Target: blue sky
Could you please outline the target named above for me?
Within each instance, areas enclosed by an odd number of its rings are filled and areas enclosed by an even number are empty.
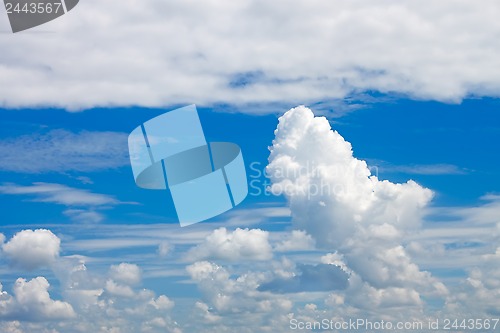
[[[338,323],[363,318],[373,322],[424,323],[439,321],[442,329],[445,318],[478,319],[462,330],[479,330],[478,324],[499,319],[500,275],[500,189],[498,144],[500,140],[500,61],[498,44],[500,7],[496,1],[471,2],[325,1],[236,1],[226,2],[86,0],[62,17],[28,31],[11,35],[7,16],[0,10],[0,208],[0,331],[9,333],[264,332],[311,331],[304,326],[325,319]],[[187,227],[180,228],[169,191],[142,190],[134,182],[126,143],[129,133],[142,123],[171,110],[196,103],[207,141],[233,142],[242,148],[249,184],[249,195],[241,204],[226,213]],[[294,331],[292,321],[305,327]],[[337,331],[330,326],[319,331]]]
[[[494,175],[498,168],[498,157],[492,150],[499,134],[500,121],[497,110],[499,103],[497,99],[470,99],[458,104],[416,101],[392,98],[389,102],[374,103],[339,117],[331,117],[330,122],[333,128],[353,144],[356,157],[366,160],[382,178],[399,182],[411,178],[425,186],[439,192],[439,204],[473,204],[482,194],[495,192],[500,186],[499,181]],[[107,131],[127,134],[138,124],[176,107],[172,106],[161,109],[131,108],[93,109],[80,113],[69,113],[62,110],[41,109],[31,110],[2,110],[2,121],[5,129],[2,133],[2,140],[26,135],[36,136],[55,130],[64,130],[74,133],[85,131]],[[278,116],[287,109],[276,107],[275,114],[255,116],[238,113],[221,112],[217,109],[198,107],[207,141],[223,141],[236,142],[242,148],[249,173],[251,162],[257,162],[265,167],[274,135]],[[98,192],[113,195],[121,192],[123,201],[139,201],[136,196],[153,196],[158,198],[165,194],[134,188],[129,165],[124,165],[119,168],[97,172],[85,172],[85,176],[93,179],[92,187]],[[51,182],[61,181],[70,184],[80,184],[76,178],[82,174],[69,170],[65,176],[55,172],[35,173],[36,181]],[[9,182],[23,181],[24,175],[10,172],[5,175]],[[276,201],[281,199],[264,197],[248,198],[249,203],[264,201]],[[122,140],[115,142],[123,153],[127,151],[127,143]],[[161,212],[165,203],[150,207],[156,213]]]
[[[248,228],[268,231],[275,244],[295,228],[289,213],[281,211],[288,209],[286,197],[262,193],[256,196],[256,187],[250,187],[250,194],[242,204],[233,210],[204,222],[184,228],[178,226],[174,207],[168,192],[143,190],[136,186],[127,159],[127,133],[137,125],[177,106],[161,108],[121,108],[95,109],[74,113],[53,109],[1,110],[3,130],[0,141],[3,153],[9,157],[2,161],[2,231],[7,241],[23,229],[49,229],[61,239],[60,260],[80,256],[90,272],[106,276],[110,265],[129,263],[140,267],[142,274],[141,286],[166,295],[177,304],[173,312],[181,326],[189,327],[190,310],[197,299],[204,299],[203,287],[189,281],[184,268],[192,260],[187,256],[204,236],[219,228]],[[417,101],[380,95],[381,102],[366,104],[360,109],[329,117],[330,126],[352,144],[355,158],[367,160],[372,174],[395,183],[411,179],[436,193],[423,223],[431,228],[436,225],[446,229],[446,221],[454,221],[453,211],[483,206],[482,195],[498,193],[500,186],[497,175],[499,157],[494,152],[494,143],[499,141],[500,125],[497,99],[469,99],[457,104]],[[276,114],[258,115],[222,112],[216,108],[199,107],[199,114],[208,141],[227,141],[237,143],[243,151],[249,181],[262,172],[267,163],[279,116],[287,110],[276,108]],[[56,161],[75,156],[52,146],[48,134],[62,130],[75,136],[55,137],[76,144],[75,138],[84,133],[116,133],[105,140],[106,144],[116,145],[110,156],[104,156],[104,166],[79,166],[70,161]],[[64,281],[54,262],[28,269],[15,263],[15,257],[2,256],[2,284],[7,291],[20,276],[29,279],[42,275],[51,282],[51,297],[64,299]],[[13,194],[5,186],[28,187],[39,183],[50,184],[104,196],[102,203],[88,204],[84,202],[66,203],[62,199],[50,198],[50,194]],[[274,260],[292,258],[298,264],[315,262],[314,258],[328,253],[335,248],[315,247],[275,253]],[[453,286],[455,280],[467,277],[468,267],[439,267],[439,261],[426,265],[426,259],[421,259],[426,270]],[[214,253],[213,262],[228,263],[236,276],[248,270],[255,262],[242,259],[228,260]],[[440,240],[448,250],[489,246],[474,239],[469,242]],[[42,146],[45,154],[52,154],[48,160],[37,166],[38,161],[31,158],[30,145],[23,144],[27,139],[35,150]],[[255,184],[262,190],[272,182],[262,175]],[[169,250],[167,255],[158,255],[162,242]],[[443,301],[433,301],[431,296],[427,306],[431,309]],[[34,166],[26,171],[21,163],[29,163]],[[101,157],[83,154],[83,158],[93,159]],[[264,209],[277,210],[272,217]],[[94,212],[100,217],[88,216],[84,212]],[[298,300],[295,306],[311,304]],[[268,269],[257,261],[260,270]],[[77,151],[83,149],[77,146],[71,147]],[[23,158],[15,157],[20,152]]]

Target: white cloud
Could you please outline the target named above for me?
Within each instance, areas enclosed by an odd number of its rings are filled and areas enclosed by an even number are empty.
[[[211,279],[215,281],[223,281],[228,279],[229,275],[226,270],[222,267],[216,264],[211,263],[207,261],[200,261],[202,262],[197,262],[191,265],[187,266],[187,270],[192,279],[196,281],[206,280],[207,279]]]
[[[303,230],[292,230],[292,231],[288,238],[277,244],[274,249],[279,252],[296,251],[300,251],[311,250],[315,248],[315,243],[314,239]]]
[[[482,256],[495,251],[500,238],[500,221],[498,214],[500,203],[499,197],[490,193],[480,198],[480,203],[467,207],[433,207],[429,209],[423,229],[409,236],[407,250],[422,265],[431,269],[448,269],[469,271],[477,267],[478,262],[483,262]]]
[[[113,296],[126,297],[130,298],[135,296],[134,292],[130,286],[117,283],[116,282],[112,280],[108,280],[106,283],[105,288],[108,293]]]
[[[258,323],[249,322],[247,317],[242,314],[249,313],[251,319],[255,314],[254,320],[271,311],[277,316],[279,313],[291,311],[292,303],[289,299],[280,295],[271,295],[268,293],[262,293],[257,290],[259,284],[265,280],[267,273],[253,272],[249,272],[241,275],[233,279],[227,269],[211,262],[201,261],[188,266],[186,269],[192,280],[196,282],[203,294],[205,299],[213,309],[208,312],[208,308],[201,305],[197,307],[202,313],[205,319],[212,319],[216,321],[217,316],[228,316],[231,314],[240,314],[240,318],[234,318],[234,322],[227,324],[238,326],[238,324],[251,327],[255,324],[260,324],[261,319],[268,320],[270,318],[260,318]]]
[[[96,271],[88,269],[84,262],[85,258],[77,257],[64,257],[55,271],[60,280],[62,297],[73,306],[79,317],[69,321],[65,327],[53,326],[63,332],[102,332],[113,331],[126,333],[143,332],[179,332],[178,324],[170,317],[175,306],[175,302],[165,295],[157,295],[151,290],[136,286],[140,278],[141,268],[133,264],[111,265],[107,271]]]
[[[321,257],[321,262],[324,264],[328,264],[335,265],[340,267],[346,272],[351,273],[346,264],[345,263],[343,255],[342,255],[337,252],[333,253],[328,253],[325,255]]]
[[[151,106],[196,103],[207,104],[221,102],[240,104],[289,101],[295,103],[345,97],[349,93],[367,90],[402,93],[418,98],[456,101],[470,94],[485,96],[498,96],[500,81],[500,63],[496,41],[500,28],[497,23],[500,7],[495,0],[476,2],[457,2],[453,0],[408,2],[386,1],[375,3],[371,1],[338,2],[297,0],[291,4],[283,0],[270,2],[261,0],[224,2],[167,2],[160,0],[141,2],[114,0],[104,1],[91,0],[81,3],[71,13],[31,31],[56,31],[40,45],[39,34],[27,32],[4,39],[0,63],[0,103],[7,107],[52,105],[73,108],[86,108],[94,106],[138,105]],[[3,14],[0,25],[4,30],[8,30],[7,16]],[[253,108],[253,112],[275,112],[273,108]]]
[[[387,299],[400,295],[400,305],[422,306],[420,293],[440,298],[447,294],[446,287],[429,273],[421,270],[412,260],[402,245],[404,238],[420,229],[425,208],[434,194],[412,181],[400,184],[380,180],[371,174],[366,162],[353,157],[352,147],[339,133],[332,131],[329,122],[323,117],[314,117],[312,111],[304,107],[297,107],[284,114],[280,119],[271,151],[267,170],[273,183],[271,189],[276,194],[284,193],[289,202],[294,226],[312,235],[320,248],[338,251],[338,258],[324,257],[323,261],[345,261],[347,271],[353,272],[353,281],[357,275],[361,282],[351,285],[348,292],[358,296],[370,291],[377,300],[372,306],[389,306]]]
[[[228,232],[226,228],[220,228],[215,230],[207,236],[204,242],[190,250],[187,256],[191,260],[210,259],[217,259],[233,261],[246,260],[269,260],[272,256],[272,249],[268,241],[269,232],[258,229],[242,229],[238,228],[232,232]]]
[[[24,230],[15,234],[8,242],[2,245],[3,252],[9,259],[12,264],[25,269],[32,270],[41,267],[52,265],[59,256],[61,240],[49,230],[43,229],[38,229],[36,230]]]
[[[168,243],[169,242],[163,241],[165,242],[161,242],[158,246],[158,248],[157,252],[159,256],[163,258],[167,256],[173,249],[173,246]]]
[[[138,266],[134,264],[125,263],[121,263],[118,265],[112,265],[110,268],[110,277],[114,280],[129,285],[135,285],[140,283],[142,278],[141,270]]]
[[[49,284],[47,280],[43,277],[37,277],[29,281],[21,278],[16,280],[13,289],[13,297],[0,290],[0,317],[9,319],[33,321],[56,320],[72,319],[76,315],[72,307],[69,303],[51,299],[48,292]]]
[[[214,323],[219,321],[223,318],[222,317],[215,314],[211,313],[209,307],[206,303],[200,302],[199,301],[195,303],[195,308],[200,312],[202,320],[207,323]]]
[[[153,306],[155,308],[159,310],[169,310],[173,308],[175,304],[175,303],[166,296],[165,295],[161,295],[155,299],[151,300],[149,304]]]
[[[77,171],[84,172],[122,167],[129,164],[127,144],[127,134],[114,132],[95,132],[83,131],[79,133],[74,133],[63,130],[53,130],[47,133],[37,133],[0,140],[0,170],[7,171],[30,173]]]
[[[63,210],[63,214],[67,216],[72,220],[75,222],[80,223],[97,223],[101,222],[105,219],[104,215],[94,210],[76,209],[68,209],[64,211]]]

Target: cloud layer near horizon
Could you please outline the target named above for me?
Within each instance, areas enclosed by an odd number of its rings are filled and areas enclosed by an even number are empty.
[[[126,143],[127,134],[116,132],[95,132],[83,131],[79,133],[73,133],[66,130],[58,129],[43,133],[33,133],[12,138],[5,138],[0,140],[0,154],[2,158],[0,162],[0,171],[5,171],[40,174],[50,172],[64,172],[68,171],[85,172],[98,171],[126,166],[129,162]]]
[[[359,0],[355,1],[264,1],[260,0],[184,2],[152,0],[138,2],[129,0],[86,0],[68,14],[41,27],[14,35],[0,34],[2,49],[0,56],[0,105],[7,108],[53,106],[77,110],[99,106],[160,106],[190,103],[209,105],[224,103],[236,105],[278,103],[305,103],[335,99],[365,91],[405,94],[413,98],[456,102],[467,96],[498,96],[500,85],[500,63],[498,42],[500,7],[497,1],[489,0],[479,2],[449,0],[409,2]],[[0,15],[0,29],[9,31],[7,15]],[[275,112],[267,108],[251,108],[251,112]],[[41,30],[55,33],[40,34]]]

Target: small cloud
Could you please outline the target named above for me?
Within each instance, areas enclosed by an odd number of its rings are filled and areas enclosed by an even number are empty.
[[[98,223],[104,220],[104,215],[100,213],[93,210],[77,209],[67,209],[62,213],[72,219],[74,222],[81,223]]]
[[[59,257],[60,247],[60,239],[49,230],[43,229],[39,229],[35,230],[24,230],[17,233],[6,243],[2,245],[3,252],[14,266],[29,270],[33,270],[37,268],[49,266]]]
[[[500,200],[500,194],[487,193],[479,198],[484,201],[499,202]]]
[[[135,294],[131,287],[127,285],[119,284],[112,280],[108,280],[105,285],[105,289],[110,295],[115,296],[129,298],[131,298],[135,296]]]
[[[199,312],[201,315],[203,321],[210,324],[221,321],[222,317],[217,315],[210,312],[210,310],[209,306],[205,303],[198,301],[195,304],[195,310]]]
[[[190,250],[186,257],[191,260],[210,259],[218,259],[231,261],[248,260],[269,260],[272,256],[272,249],[268,241],[268,237],[269,233],[260,229],[242,229],[238,228],[232,232],[228,232],[226,228],[220,228],[215,230],[206,238],[204,242]]]
[[[275,250],[279,252],[302,251],[313,250],[315,247],[315,242],[311,235],[307,234],[305,231],[299,230],[293,230],[291,234],[288,237],[288,239],[284,240],[276,245]]]
[[[156,309],[161,310],[170,310],[174,307],[175,303],[166,296],[165,295],[161,295],[155,299],[153,299],[148,303]]]
[[[394,165],[384,161],[379,161],[370,167],[378,171],[398,173],[406,174],[423,175],[463,175],[469,173],[469,170],[460,167],[452,164],[424,164],[402,165]]]
[[[118,265],[112,265],[110,268],[110,275],[113,280],[120,282],[127,285],[135,285],[140,283],[142,278],[140,269],[137,265],[133,264],[125,263],[121,263]]]

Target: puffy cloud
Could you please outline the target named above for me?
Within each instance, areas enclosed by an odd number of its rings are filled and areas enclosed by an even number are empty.
[[[129,285],[133,285],[137,284],[141,282],[141,271],[138,266],[134,264],[125,263],[121,263],[118,265],[112,265],[110,268],[110,275],[113,280]]]
[[[6,243],[1,246],[4,253],[9,259],[13,265],[26,269],[31,270],[41,267],[52,265],[59,255],[61,240],[49,230],[43,229],[31,230],[27,229],[17,233]]]
[[[313,238],[304,231],[300,230],[292,230],[291,234],[289,235],[288,239],[282,241],[275,246],[275,250],[281,252],[294,251],[298,251],[311,250],[315,248],[315,242]]]
[[[212,313],[209,311],[209,307],[206,303],[200,302],[199,301],[195,303],[195,308],[199,310],[202,318],[204,322],[208,323],[212,323],[220,321],[222,317]]]
[[[205,300],[209,307],[206,307],[201,304],[196,307],[199,312],[207,321],[217,321],[219,316],[223,318],[230,316],[235,319],[232,323],[226,323],[231,326],[236,326],[243,325],[242,327],[249,326],[249,319],[256,321],[250,325],[263,325],[268,319],[267,317],[271,311],[275,316],[290,311],[292,307],[292,302],[287,298],[280,295],[273,295],[269,293],[261,292],[258,289],[259,285],[266,280],[268,273],[254,272],[250,272],[240,275],[233,279],[227,269],[219,265],[205,261],[200,261],[186,267],[186,269],[192,280],[197,283],[198,287],[204,295]],[[239,318],[235,318],[230,314],[239,314]],[[254,326],[248,330],[255,329]],[[245,314],[249,314],[248,318]]]
[[[106,280],[105,289],[110,295],[114,296],[131,298],[137,296],[134,292],[131,286],[139,284],[141,282],[142,276],[140,268],[134,264],[125,263],[121,263],[118,265],[112,265],[109,270],[110,279]]]
[[[47,133],[37,133],[0,140],[0,154],[2,158],[0,162],[0,170],[18,172],[30,173],[53,172],[80,171],[86,172],[121,167],[128,164],[127,134],[114,132],[91,132],[85,131],[78,133],[74,133],[63,130],[53,130]]]
[[[345,263],[343,255],[342,255],[337,252],[333,253],[329,253],[321,257],[321,262],[324,264],[328,264],[335,265],[342,268],[342,269],[347,272],[351,272],[350,271]]]
[[[257,289],[261,291],[269,291],[279,293],[286,293],[309,292],[323,291],[340,290],[347,288],[349,275],[340,267],[338,266],[326,264],[320,264],[316,265],[298,265],[298,274],[290,278],[276,278],[263,284]]]
[[[58,273],[61,283],[62,295],[77,311],[78,317],[68,322],[66,327],[55,326],[60,332],[104,332],[113,331],[126,333],[143,332],[179,332],[179,327],[171,317],[172,311],[175,305],[174,301],[165,295],[157,295],[151,290],[130,285],[138,281],[138,272],[143,270],[135,265],[125,264],[111,266],[107,273],[94,272],[87,269],[83,258],[65,258],[64,265],[58,268]],[[116,274],[122,274],[123,280],[119,283],[109,277]]]
[[[362,309],[379,309],[384,308],[407,307],[414,307],[418,309],[422,308],[423,302],[419,293],[415,290],[411,288],[395,287],[391,287],[378,289],[365,284],[358,293],[354,296],[354,300],[352,302]]]
[[[453,0],[408,2],[385,1],[381,4],[370,1],[340,2],[296,0],[292,5],[285,1],[235,1],[228,5],[224,2],[169,2],[154,0],[142,3],[119,0],[89,0],[70,14],[36,29],[58,31],[40,47],[37,34],[24,34],[22,38],[11,38],[5,41],[0,60],[0,104],[8,107],[53,105],[75,109],[97,106],[134,105],[156,106],[194,102],[205,104],[221,102],[239,104],[289,101],[293,102],[341,98],[352,92],[367,90],[402,93],[419,98],[457,101],[467,95],[498,96],[500,71],[496,39],[500,29],[497,23],[500,7],[495,0],[457,3]],[[10,29],[5,14],[0,21],[3,30]],[[273,108],[254,108],[252,112],[274,112]],[[90,43],[98,47],[89,50]]]
[[[186,267],[186,269],[193,280],[200,281],[211,279],[217,281],[224,281],[228,279],[229,275],[225,269],[218,265],[211,263],[207,261],[200,261]]]
[[[4,321],[0,323],[0,328],[2,332],[9,333],[23,333],[23,332],[20,326],[21,326],[20,322],[18,321]]]
[[[373,231],[379,237],[385,238],[393,236],[398,230],[404,231],[421,226],[422,210],[432,197],[432,192],[411,181],[403,184],[395,184],[388,181],[380,181],[376,176],[372,176],[366,162],[353,157],[351,145],[336,132],[332,131],[325,117],[314,117],[312,111],[304,107],[298,107],[287,112],[280,118],[267,169],[273,183],[271,188],[274,193],[284,193],[289,200],[294,224],[309,232],[323,245],[340,246],[354,236],[373,238]],[[360,231],[367,234],[359,235]],[[367,228],[373,228],[369,233]]]
[[[126,285],[119,284],[112,280],[108,280],[106,283],[105,288],[106,290],[110,295],[122,297],[126,297],[130,298],[135,296],[134,292],[130,286]]]
[[[272,249],[268,241],[269,232],[258,229],[242,229],[238,228],[232,232],[228,232],[226,228],[220,228],[215,230],[207,236],[204,242],[190,250],[188,254],[188,258],[196,260],[203,259],[218,259],[231,261],[248,260],[269,260],[272,256]]]
[[[75,317],[76,315],[72,307],[69,303],[51,299],[48,292],[49,284],[47,280],[43,277],[38,277],[28,281],[21,278],[17,279],[13,288],[13,297],[0,290],[0,316],[5,319],[31,321],[58,320],[69,319]]]
[[[412,181],[402,184],[395,184],[388,181],[380,181],[376,176],[372,176],[366,162],[353,157],[351,145],[336,132],[332,131],[327,119],[323,117],[314,117],[312,111],[304,107],[298,107],[287,112],[280,118],[267,169],[273,183],[271,189],[276,194],[284,193],[289,200],[294,224],[312,235],[320,244],[338,246],[346,242],[362,228],[381,228],[378,233],[392,232],[389,225],[403,231],[418,227],[421,223],[422,210],[432,198],[433,193]]]
[[[155,299],[151,300],[149,304],[151,304],[155,309],[162,310],[169,310],[173,308],[175,304],[175,303],[166,296],[164,295],[160,295]]]
[[[345,261],[345,270],[353,272],[361,279],[360,285],[349,290],[358,293],[372,291],[379,305],[389,304],[385,301],[386,295],[399,295],[407,301],[399,304],[423,304],[415,296],[419,292],[439,297],[446,295],[446,287],[428,272],[422,271],[411,259],[402,245],[405,238],[421,227],[424,210],[434,194],[411,180],[402,184],[381,180],[371,174],[366,162],[355,158],[350,144],[338,133],[332,130],[328,121],[323,117],[315,117],[311,110],[302,106],[290,110],[280,118],[271,150],[267,170],[272,181],[271,190],[276,194],[284,193],[289,202],[294,226],[298,229],[304,230],[315,238],[319,247],[338,251],[339,258],[323,257],[324,261]]]

